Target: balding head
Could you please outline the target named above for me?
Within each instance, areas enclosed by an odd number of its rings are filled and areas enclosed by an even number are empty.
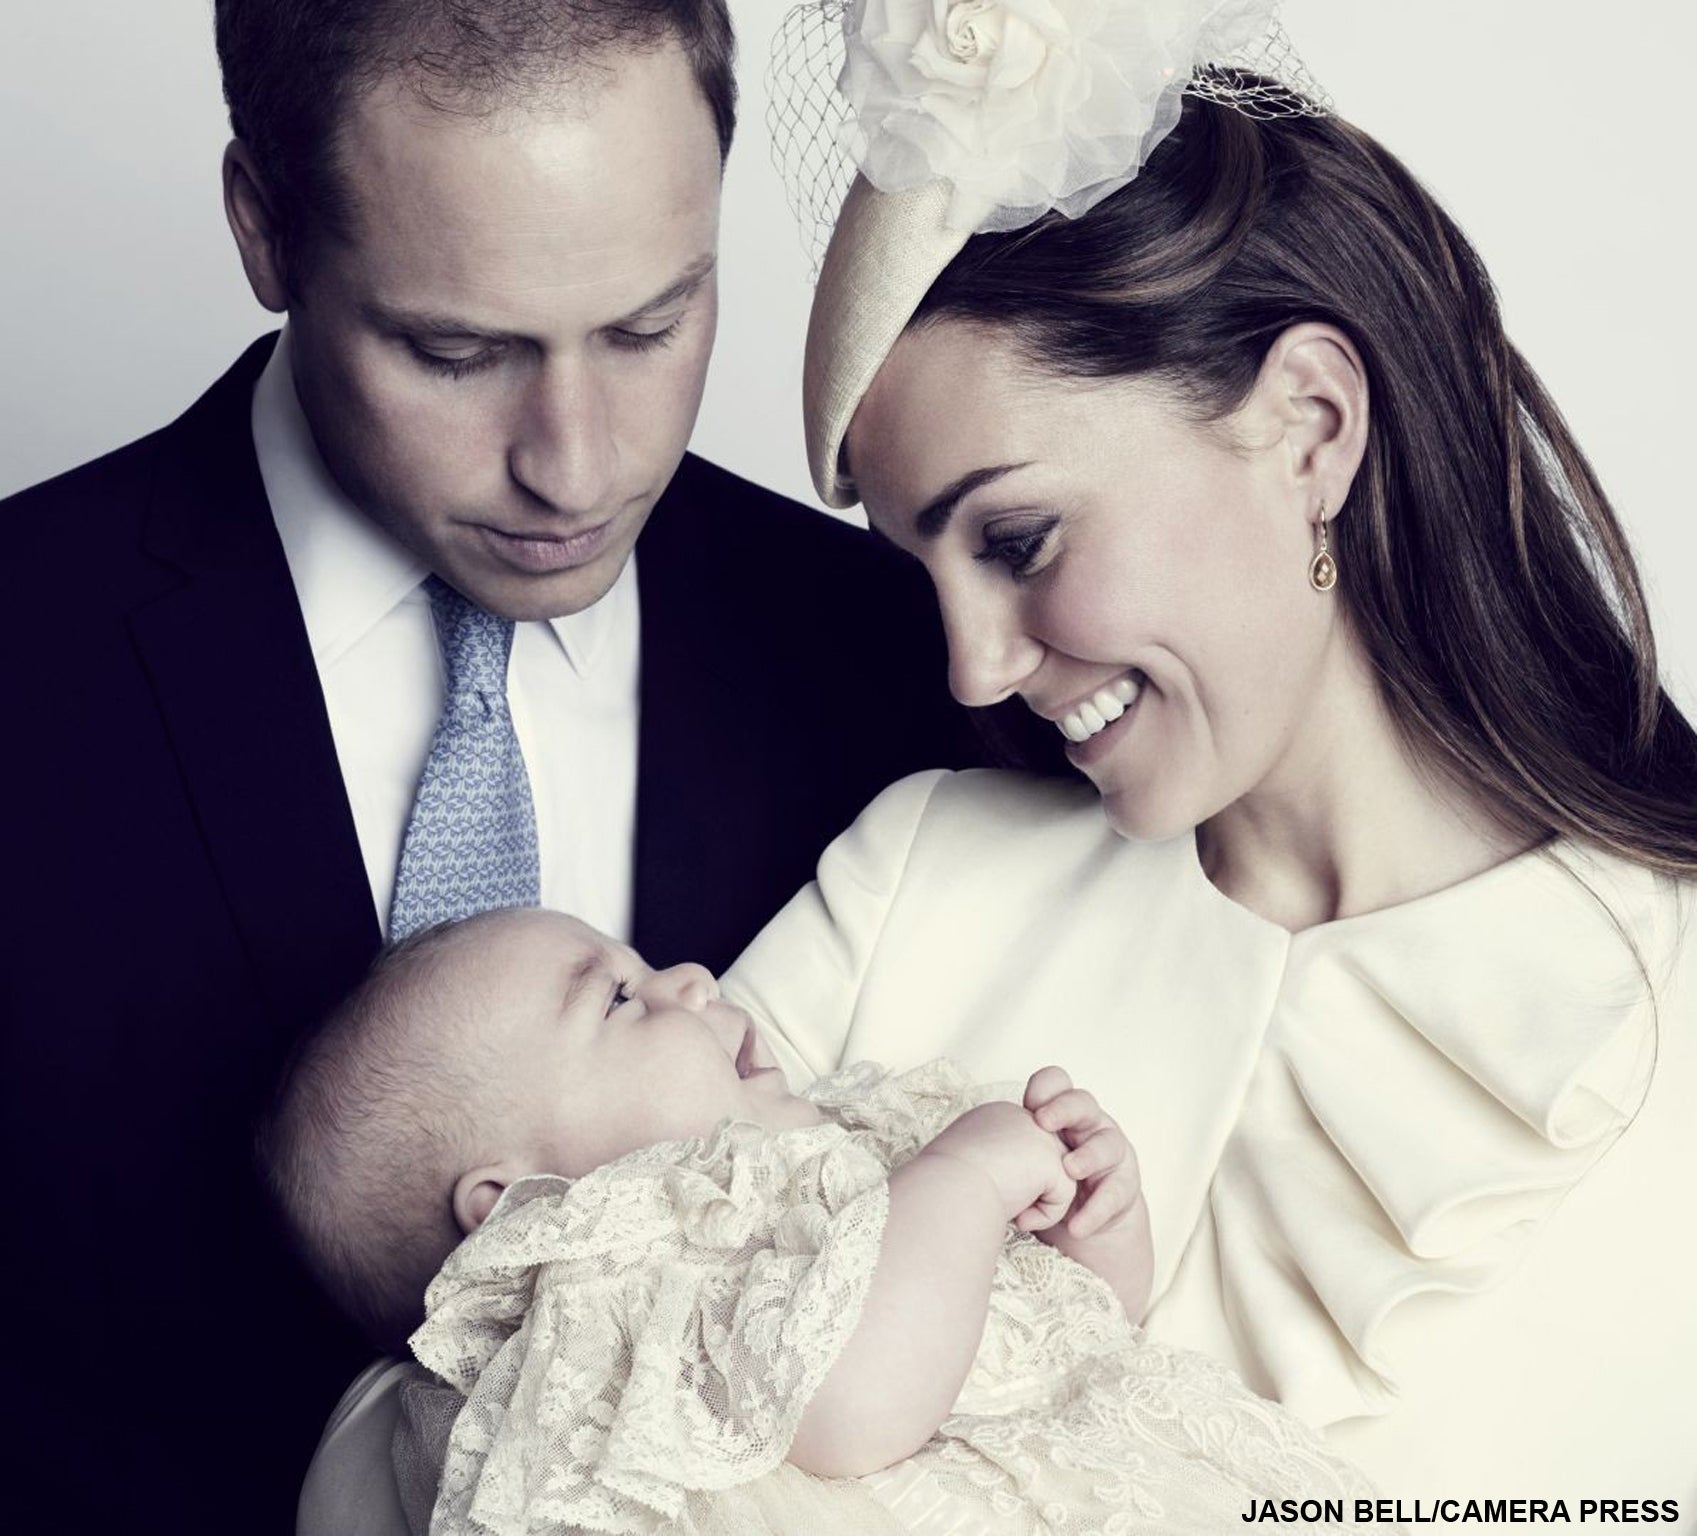
[[[316,237],[344,232],[352,208],[341,139],[348,115],[360,98],[385,81],[401,81],[423,108],[461,116],[483,116],[589,86],[611,58],[674,43],[682,49],[717,133],[721,156],[728,151],[735,124],[734,43],[726,0],[215,0],[216,44],[232,131],[251,153],[286,244],[297,257]]]

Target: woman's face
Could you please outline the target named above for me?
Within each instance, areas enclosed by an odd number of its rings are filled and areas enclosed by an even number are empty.
[[[1307,582],[1318,505],[1316,444],[1336,435],[1337,422],[1269,366],[1243,407],[1222,422],[1198,426],[1164,387],[1150,380],[1068,381],[1037,372],[992,330],[948,322],[909,333],[898,343],[855,416],[848,438],[848,457],[875,529],[923,562],[935,585],[949,643],[951,690],[964,705],[988,705],[1013,693],[1068,736],[1068,756],[1099,788],[1111,823],[1124,835],[1158,840],[1190,829],[1250,792],[1299,775],[1303,732],[1340,632],[1336,596],[1316,593]]]

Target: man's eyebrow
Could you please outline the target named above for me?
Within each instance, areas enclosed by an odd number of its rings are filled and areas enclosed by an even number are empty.
[[[716,267],[716,255],[710,254],[698,259],[674,282],[665,289],[618,319],[608,323],[613,328],[618,328],[649,317],[688,297],[703,283]]]
[[[417,337],[456,338],[474,338],[493,343],[517,342],[526,339],[522,334],[481,326],[461,317],[441,312],[395,308],[373,300],[363,302],[362,309],[368,320],[391,331]],[[604,324],[601,329],[618,329],[646,319],[686,298],[701,286],[716,266],[716,255],[707,255],[692,263],[679,278],[663,290],[623,315]]]
[[[1012,472],[1027,467],[1030,461],[1021,461],[976,469],[958,478],[917,513],[914,520],[915,529],[920,538],[928,541],[936,539],[944,532],[958,504],[974,491]]]
[[[369,320],[392,331],[423,337],[475,338],[495,342],[506,342],[522,339],[514,333],[491,330],[474,324],[463,318],[437,312],[391,308],[376,301],[367,300],[361,305],[362,311]]]

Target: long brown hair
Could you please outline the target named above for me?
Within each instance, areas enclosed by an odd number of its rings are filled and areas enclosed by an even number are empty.
[[[1644,595],[1625,536],[1590,466],[1540,382],[1504,333],[1493,288],[1479,258],[1455,224],[1399,162],[1363,132],[1334,117],[1252,118],[1204,99],[1187,98],[1180,123],[1131,184],[1076,221],[1052,215],[1020,233],[975,236],[931,288],[913,324],[955,319],[999,328],[1038,366],[1064,376],[1158,376],[1206,421],[1225,417],[1247,397],[1271,343],[1293,323],[1324,320],[1352,337],[1367,371],[1371,417],[1365,458],[1336,531],[1342,598],[1403,734],[1420,755],[1484,796],[1510,826],[1532,834],[1571,834],[1665,873],[1697,875],[1697,736],[1661,687]]]

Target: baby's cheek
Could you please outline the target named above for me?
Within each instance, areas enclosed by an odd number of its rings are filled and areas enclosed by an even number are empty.
[[[654,1139],[677,1139],[706,1136],[726,1117],[746,1118],[739,1091],[741,1084],[731,1063],[720,1054],[679,1053],[679,1058],[664,1075],[663,1080],[650,1083],[647,1118],[660,1121]]]

